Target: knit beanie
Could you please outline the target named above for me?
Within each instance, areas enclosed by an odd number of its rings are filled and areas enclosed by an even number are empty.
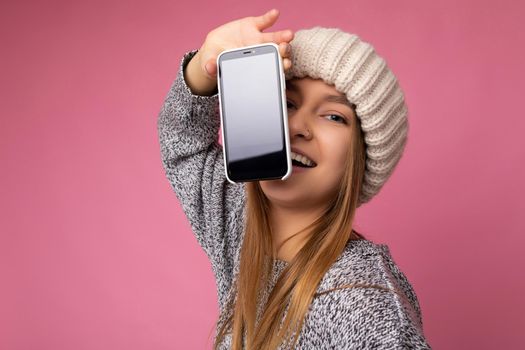
[[[328,84],[334,85],[335,89],[345,94],[348,100],[356,106],[355,112],[360,121],[366,147],[366,168],[358,202],[358,206],[371,200],[379,191],[392,173],[402,155],[407,141],[408,125],[407,116],[408,112],[403,93],[395,76],[387,66],[386,61],[375,53],[373,46],[361,40],[357,35],[344,32],[336,28],[316,27],[296,31],[293,39],[290,43],[292,51],[291,53],[292,67],[284,73],[286,79],[309,77],[313,79],[321,79]]]

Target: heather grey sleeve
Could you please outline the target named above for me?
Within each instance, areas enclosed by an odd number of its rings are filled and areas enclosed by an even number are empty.
[[[423,328],[423,320],[419,301],[413,287],[404,273],[395,262],[387,245],[380,245],[384,258],[379,260],[383,267],[382,272],[384,276],[384,280],[387,281],[387,287],[394,289],[401,289],[406,297],[402,300],[406,302],[407,309],[413,312],[413,318],[420,328]]]
[[[242,218],[245,194],[243,184],[231,184],[225,177],[222,147],[218,142],[218,133],[220,125],[218,94],[211,96],[194,96],[184,80],[183,69],[198,50],[193,50],[183,55],[176,78],[170,88],[158,117],[157,126],[163,167],[167,178],[178,199],[191,225],[194,235],[210,260],[218,288],[219,304],[223,305],[224,299],[231,285],[235,255],[240,247],[242,228]]]
[[[316,314],[311,314],[305,324],[303,348],[329,349],[432,349],[426,340],[418,320],[409,303],[396,293],[373,288],[348,288],[331,292],[314,299]]]

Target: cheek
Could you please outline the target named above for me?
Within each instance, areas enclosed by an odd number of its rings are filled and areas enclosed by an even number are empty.
[[[332,133],[331,137],[327,137],[319,140],[320,144],[322,143],[322,153],[321,157],[323,165],[322,170],[322,176],[326,178],[331,184],[332,187],[337,183],[343,175],[347,154],[350,144],[347,133],[339,132],[341,133]]]
[[[331,154],[329,159],[325,159],[327,160],[319,170],[322,170],[318,174],[324,184],[324,191],[330,191],[337,187],[340,180],[344,173],[344,159],[341,155]]]
[[[321,159],[328,163],[332,166],[339,165],[339,167],[343,167],[350,145],[350,141],[346,130],[337,130],[337,132],[328,133],[319,138],[319,144],[322,152]]]

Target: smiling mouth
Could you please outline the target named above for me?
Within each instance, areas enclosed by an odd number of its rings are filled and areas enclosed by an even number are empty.
[[[303,168],[313,168],[317,165],[313,165],[309,166],[302,163],[294,159],[292,159],[292,165],[295,166]]]
[[[306,156],[299,154],[293,151],[291,151],[290,156],[291,154],[292,165],[305,168],[312,168],[316,166],[317,164]]]

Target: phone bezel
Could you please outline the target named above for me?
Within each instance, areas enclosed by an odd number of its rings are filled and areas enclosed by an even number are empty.
[[[281,178],[253,180],[248,181],[282,180],[286,180],[292,173],[292,166],[288,124],[288,120],[286,98],[285,76],[281,57],[279,51],[279,47],[274,43],[264,43],[261,44],[246,46],[222,51],[217,57],[216,61],[217,65],[217,80],[219,103],[219,107],[221,127],[224,166],[225,170],[225,175],[228,181],[233,184],[242,183],[247,181],[242,181],[236,182],[228,177],[228,166],[226,158],[226,141],[224,131],[224,124],[222,108],[221,78],[220,69],[221,58],[230,53],[237,53],[241,51],[271,46],[280,59],[278,59],[278,64],[280,85],[280,90],[282,114],[282,124],[284,132],[285,148],[287,163],[287,171]]]

